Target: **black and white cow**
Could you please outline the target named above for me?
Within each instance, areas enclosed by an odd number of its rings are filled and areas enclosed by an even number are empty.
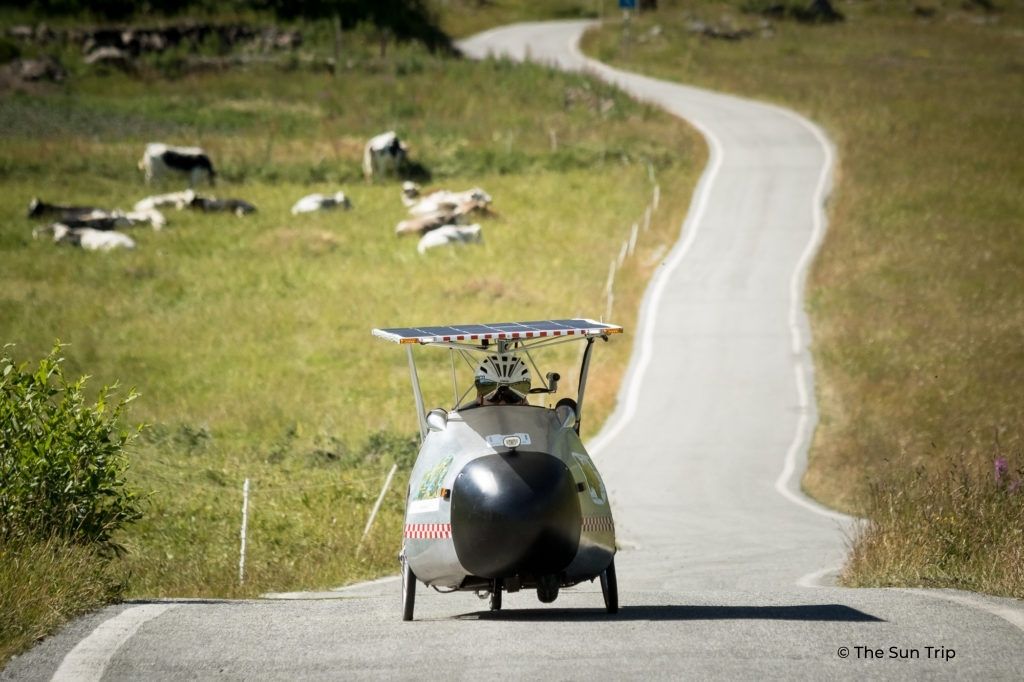
[[[199,147],[175,147],[160,143],[151,143],[146,146],[144,154],[139,163],[139,169],[144,173],[147,184],[171,173],[188,175],[190,188],[194,186],[203,179],[210,184],[214,184],[215,173],[210,157]]]
[[[406,144],[400,140],[394,131],[388,131],[372,138],[368,141],[364,149],[363,164],[363,171],[366,179],[370,179],[376,174],[397,173],[407,161],[408,148]]]
[[[98,210],[96,207],[74,206],[69,205],[51,204],[46,202],[37,197],[33,197],[29,204],[26,217],[33,218],[47,217],[48,216],[61,218],[78,216],[91,213]]]

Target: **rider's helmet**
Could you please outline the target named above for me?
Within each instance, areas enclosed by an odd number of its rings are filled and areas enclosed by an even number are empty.
[[[480,400],[493,403],[524,403],[529,392],[531,383],[529,368],[516,354],[510,354],[489,355],[482,361],[476,372],[474,381]]]

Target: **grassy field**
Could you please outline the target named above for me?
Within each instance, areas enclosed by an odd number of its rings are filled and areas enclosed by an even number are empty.
[[[403,352],[370,336],[371,327],[571,316],[602,317],[608,266],[651,201],[654,181],[662,186],[660,207],[616,278],[614,320],[630,329],[647,279],[675,237],[706,154],[699,138],[675,120],[586,78],[494,61],[479,64],[432,56],[417,47],[393,45],[385,58],[358,35],[346,36],[346,64],[337,77],[300,60],[221,71],[188,71],[173,56],[144,61],[135,74],[90,71],[69,52],[63,54],[72,77],[64,84],[24,87],[0,96],[0,259],[0,340],[14,343],[17,358],[38,358],[58,339],[64,342],[69,375],[90,374],[96,386],[117,381],[140,392],[129,416],[148,425],[132,454],[131,483],[148,494],[144,518],[118,539],[130,550],[122,561],[129,596],[251,596],[270,591],[325,588],[396,570],[405,482],[415,449],[416,422]],[[150,192],[135,166],[146,141],[203,145],[220,170],[216,196],[245,198],[260,209],[249,217],[169,211],[163,232],[135,228],[136,250],[99,254],[31,239],[34,223],[23,216],[30,198],[125,209]],[[414,239],[397,239],[393,227],[405,216],[397,179],[364,183],[359,164],[365,139],[392,128],[410,143],[413,157],[434,175],[427,187],[484,188],[493,196],[495,216],[483,219],[484,243],[418,256]],[[593,433],[610,410],[630,349],[629,333],[596,352],[585,431]],[[349,211],[291,217],[290,204],[308,192],[346,190],[355,206]],[[428,404],[450,404],[447,353],[420,353]],[[368,513],[393,462],[401,467],[371,534],[356,554]],[[244,584],[237,573],[243,480],[251,483],[248,551]],[[563,365],[576,357],[567,350],[557,358]]]
[[[627,32],[622,23],[609,24],[585,42],[589,53],[627,68],[784,104],[823,124],[839,149],[836,189],[829,204],[829,232],[809,281],[820,419],[803,485],[810,494],[840,509],[866,514],[875,522],[855,541],[846,579],[852,584],[914,584],[954,586],[1024,597],[1024,577],[1020,572],[1024,521],[1019,483],[1024,467],[1024,254],[1021,244],[1024,210],[1024,139],[1019,130],[1024,103],[1024,10],[1019,3],[996,3],[998,11],[972,10],[959,2],[933,2],[913,13],[909,4],[878,2],[836,3],[847,21],[828,25],[808,25],[743,13],[730,3],[662,1],[660,10],[634,19]],[[745,40],[717,40],[689,31],[695,20],[721,29],[750,31]]]

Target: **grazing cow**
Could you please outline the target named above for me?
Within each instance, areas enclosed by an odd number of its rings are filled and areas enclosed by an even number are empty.
[[[449,245],[458,245],[472,243],[480,243],[482,239],[481,226],[476,224],[466,226],[446,225],[426,233],[420,240],[417,247],[418,254],[422,255],[429,249]]]
[[[197,147],[174,147],[159,143],[151,143],[146,146],[144,154],[139,163],[139,169],[144,172],[147,184],[171,172],[188,175],[189,181],[189,187],[195,186],[200,180],[205,179],[210,185],[214,184],[215,172],[208,156],[203,150]]]
[[[256,212],[256,207],[250,203],[244,200],[234,198],[224,199],[218,199],[214,197],[204,197],[199,195],[195,195],[189,205],[191,208],[207,212],[231,212],[240,217]]]
[[[364,147],[363,166],[364,177],[369,180],[376,174],[396,173],[407,161],[408,146],[400,140],[394,131],[389,131],[371,138]]]
[[[317,193],[308,195],[303,197],[296,202],[291,209],[291,213],[295,215],[323,210],[334,209],[340,207],[346,210],[353,208],[351,202],[344,192],[340,191],[332,195],[326,195]]]
[[[189,189],[184,191],[165,194],[149,196],[137,202],[134,206],[134,211],[146,211],[155,209],[161,207],[172,206],[178,210],[180,210],[190,205],[194,199],[196,195],[193,190]]]
[[[47,227],[34,230],[33,235],[37,238],[43,234],[50,233],[54,242],[76,246],[90,251],[108,251],[119,248],[135,249],[136,242],[123,233],[107,230],[99,230],[87,227],[72,228],[62,223],[55,223]]]
[[[72,206],[53,204],[47,203],[37,197],[33,197],[29,203],[26,217],[33,218],[46,216],[71,217],[86,214],[99,210],[94,207]]]

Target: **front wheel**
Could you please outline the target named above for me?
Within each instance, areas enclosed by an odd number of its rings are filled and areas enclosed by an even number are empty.
[[[403,606],[403,621],[409,621],[413,620],[416,585],[416,577],[413,573],[408,561],[403,554],[402,561],[402,584]]]
[[[503,581],[500,577],[492,581],[489,604],[491,612],[501,610],[502,606],[502,599]]]
[[[618,601],[617,582],[614,563],[614,558],[609,565],[600,575],[600,582],[604,599],[606,610],[609,614],[616,614],[618,611]]]

